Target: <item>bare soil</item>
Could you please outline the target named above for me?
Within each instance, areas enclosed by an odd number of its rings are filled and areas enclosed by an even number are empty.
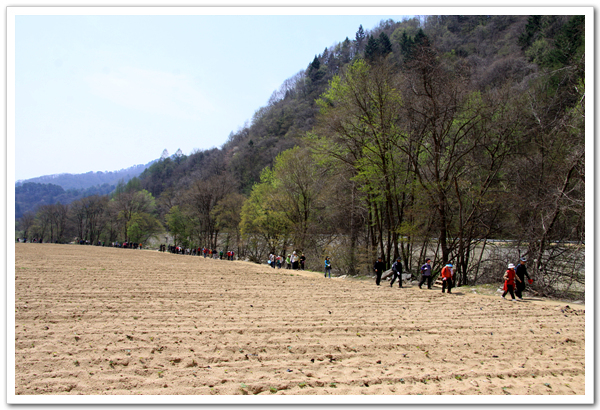
[[[384,281],[379,287],[372,282],[323,277],[322,273],[272,269],[266,265],[169,254],[156,251],[107,248],[89,246],[15,243],[15,395],[375,395],[585,395],[585,307],[534,300],[517,302],[471,292],[466,288],[455,288],[452,294],[442,294],[440,287],[428,290],[410,284],[401,289]]]

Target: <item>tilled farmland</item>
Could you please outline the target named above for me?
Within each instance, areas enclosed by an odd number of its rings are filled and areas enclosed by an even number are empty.
[[[90,246],[20,243],[15,245],[15,395],[480,395],[585,395],[585,309],[580,305],[534,300],[516,302],[472,293],[468,287],[455,288],[452,294],[442,294],[440,287],[429,291],[407,283],[403,289],[343,278],[324,278],[322,273],[272,269],[266,265],[163,253],[157,251],[108,248]]]

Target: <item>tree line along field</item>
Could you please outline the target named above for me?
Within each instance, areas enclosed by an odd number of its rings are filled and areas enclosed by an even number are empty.
[[[28,395],[441,395],[585,395],[585,306],[527,299],[518,304],[493,296],[476,295],[461,287],[452,294],[442,294],[438,287],[427,291],[407,282],[403,289],[374,285],[373,281],[326,279],[320,272],[276,270],[249,262],[217,260],[154,251],[66,245],[19,243],[15,245],[14,376],[14,395]]]
[[[281,86],[261,108],[219,148],[163,155],[136,178],[119,182],[110,194],[86,196],[68,203],[47,200],[18,219],[18,237],[41,242],[144,243],[167,232],[177,246],[233,249],[240,257],[262,263],[270,253],[302,252],[319,268],[326,255],[332,256],[334,275],[368,275],[378,255],[389,265],[400,255],[405,270],[418,271],[426,256],[434,258],[438,270],[447,263],[454,264],[458,285],[488,284],[479,273],[482,264],[487,265],[488,277],[501,274],[508,263],[527,257],[538,295],[579,300],[584,283],[582,249],[585,243],[585,152],[585,115],[586,9],[573,9],[574,15],[433,15],[383,21],[370,31],[360,26],[354,39],[348,38],[327,48]],[[494,261],[480,258],[476,247],[502,238],[516,242],[515,252]],[[419,249],[430,249],[434,252],[416,255]],[[39,185],[29,193],[46,192]]]

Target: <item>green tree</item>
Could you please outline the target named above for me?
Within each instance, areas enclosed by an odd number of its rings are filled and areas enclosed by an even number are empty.
[[[134,212],[127,223],[127,240],[134,243],[144,243],[150,238],[155,236],[163,231],[164,229],[156,217],[148,213],[142,212]]]
[[[124,240],[129,242],[128,229],[130,225],[130,221],[134,218],[134,215],[146,217],[144,214],[151,215],[155,212],[156,207],[154,198],[147,190],[137,191],[130,191],[124,190],[113,198],[117,213],[117,220],[121,228],[122,235]],[[152,226],[150,223],[148,226]]]
[[[311,233],[315,232],[317,221],[316,214],[319,206],[320,196],[323,189],[321,176],[319,170],[313,162],[309,150],[304,148],[296,147],[282,153],[276,158],[273,168],[273,184],[278,194],[273,197],[274,203],[286,216],[290,223],[290,230],[295,248],[306,250],[310,241]]]
[[[179,206],[175,205],[168,212],[165,217],[167,227],[170,233],[173,237],[174,243],[175,246],[182,245],[187,245],[189,234],[189,227],[191,222],[189,218],[180,210]]]
[[[381,57],[385,57],[389,54],[392,53],[392,44],[388,36],[383,30],[380,34],[378,39],[379,53]]]
[[[422,193],[426,197],[436,217],[434,221],[441,254],[441,263],[452,261],[458,265],[459,283],[467,283],[466,271],[474,233],[473,228],[489,204],[491,190],[500,184],[499,179],[508,156],[523,128],[523,106],[522,95],[515,95],[510,88],[490,90],[484,93],[473,91],[469,85],[469,76],[467,68],[460,65],[452,67],[444,65],[431,45],[424,38],[420,46],[414,46],[413,58],[405,68],[405,82],[402,88],[406,103],[403,107],[403,127],[407,132],[408,137],[403,145],[399,146],[408,156]]]
[[[362,49],[366,35],[362,25],[361,23],[355,35],[356,53],[357,54],[359,54]]]
[[[525,32],[521,34],[518,40],[519,45],[523,48],[530,46],[534,40],[536,33],[540,31],[541,25],[540,25],[542,17],[543,16],[535,15],[529,17],[527,23],[525,27]]]
[[[181,209],[191,222],[188,231],[192,243],[202,243],[206,246],[216,248],[217,246],[220,228],[215,217],[214,209],[223,198],[233,191],[234,187],[229,174],[218,174],[206,179],[198,179],[193,182],[190,188],[183,192],[182,199]]]
[[[399,125],[402,103],[401,95],[398,90],[397,77],[393,75],[389,64],[382,62],[371,66],[362,60],[358,60],[341,76],[336,76],[332,82],[329,89],[318,102],[321,118],[318,132],[322,137],[313,139],[318,151],[325,153],[331,158],[347,163],[355,169],[354,179],[358,182],[361,190],[366,193],[367,207],[369,211],[368,223],[371,230],[370,234],[373,258],[377,252],[389,262],[393,253],[398,254],[398,227],[402,222],[403,199],[401,181],[406,171],[400,167],[405,161],[398,157],[402,153],[395,149],[405,137]]]
[[[378,40],[376,39],[371,35],[368,38],[364,53],[366,61],[373,62],[381,55],[380,46]]]
[[[278,189],[275,182],[272,170],[265,168],[262,173],[260,182],[254,186],[249,198],[244,203],[241,214],[240,230],[243,238],[246,242],[246,246],[250,259],[256,262],[260,262],[268,252],[275,253],[279,250],[286,249],[290,241],[290,231],[291,223],[286,214],[280,207],[278,203]]]
[[[219,230],[227,232],[226,244],[225,248],[229,250],[231,235],[233,233],[235,237],[235,243],[237,247],[237,254],[241,255],[240,227],[241,217],[241,210],[246,199],[244,195],[236,192],[232,192],[228,194],[216,204],[212,211],[213,216]]]

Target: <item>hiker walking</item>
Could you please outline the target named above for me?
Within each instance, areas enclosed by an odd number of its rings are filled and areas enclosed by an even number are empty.
[[[442,269],[441,273],[442,279],[442,293],[445,293],[446,287],[448,290],[449,295],[451,293],[453,272],[452,269],[453,265],[452,264],[448,264]]]
[[[300,269],[303,270],[305,269],[305,262],[306,258],[303,252],[300,258]]]
[[[428,289],[431,289],[432,274],[431,259],[427,258],[425,263],[420,269],[422,274],[421,279],[418,286],[419,286],[420,290],[425,281],[427,281],[427,285]]]
[[[516,274],[514,264],[509,263],[508,268],[504,275],[504,293],[502,294],[502,298],[505,299],[506,294],[509,293],[511,294],[512,301],[516,301],[514,293],[515,281],[520,281]]]
[[[399,288],[402,288],[402,266],[401,259],[399,256],[396,261],[392,264],[392,268],[393,276],[391,282],[390,287],[393,287],[393,284],[397,278],[399,283]]]
[[[382,275],[382,274],[385,270],[385,264],[382,260],[382,257],[379,257],[377,262],[375,262],[374,267],[375,272],[376,276],[376,285],[380,287],[380,283]]]
[[[526,286],[525,281],[526,276],[530,284],[532,281],[527,272],[526,264],[527,260],[525,258],[521,258],[520,263],[516,267],[516,275],[520,281],[519,280],[516,284],[515,294],[518,300],[522,301],[522,293],[525,289]]]
[[[298,257],[296,251],[294,251],[291,258],[292,265],[292,269],[294,270],[298,270],[298,266],[299,262],[298,261]]]
[[[331,278],[331,263],[328,256],[325,259],[325,275],[323,276],[327,277],[329,274],[329,278]]]

